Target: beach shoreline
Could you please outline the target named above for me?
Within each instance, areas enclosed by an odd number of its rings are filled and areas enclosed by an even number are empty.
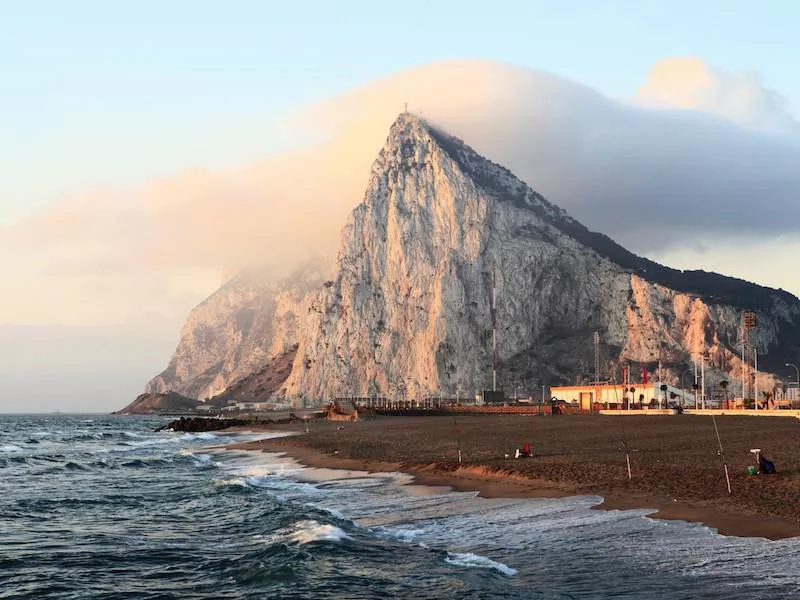
[[[460,491],[472,491],[485,498],[561,498],[575,496],[599,496],[602,500],[592,508],[600,510],[651,509],[650,518],[697,523],[715,529],[722,535],[778,540],[800,536],[800,517],[753,509],[752,488],[765,480],[759,477],[747,479],[737,473],[734,479],[734,495],[718,494],[713,482],[711,493],[696,486],[688,491],[669,485],[669,480],[659,481],[664,475],[659,459],[645,468],[638,456],[634,459],[634,478],[629,482],[618,464],[607,465],[608,458],[619,463],[620,453],[595,452],[588,467],[605,472],[607,477],[586,477],[580,452],[565,456],[559,452],[539,450],[539,454],[527,459],[505,459],[505,453],[484,461],[473,444],[461,465],[451,456],[439,456],[441,441],[447,443],[452,434],[449,419],[388,417],[346,425],[318,422],[312,424],[308,433],[297,426],[265,426],[262,431],[291,432],[295,435],[232,444],[225,448],[285,454],[306,467],[381,473],[403,472],[411,476],[414,484]],[[582,433],[598,438],[596,427],[610,424],[607,417],[594,417],[591,421],[548,417],[537,421],[534,448],[547,444],[547,434],[557,435],[562,427],[573,428],[577,444]],[[479,431],[490,425],[501,435],[507,435],[506,429],[531,428],[525,420],[513,417],[509,419],[470,417],[461,427],[466,431],[469,424]],[[776,481],[793,491],[800,483],[789,471],[782,479],[767,480],[763,488],[774,493]],[[642,452],[641,444],[633,442],[634,455]],[[462,443],[469,445],[470,433],[464,432]],[[764,501],[765,508],[775,504],[772,496]],[[700,478],[704,484],[709,474],[703,472]],[[736,487],[749,486],[738,495]],[[417,445],[418,451],[409,453],[409,447]],[[548,468],[557,477],[547,477]],[[397,436],[407,443],[398,444]],[[556,431],[546,431],[551,424]]]

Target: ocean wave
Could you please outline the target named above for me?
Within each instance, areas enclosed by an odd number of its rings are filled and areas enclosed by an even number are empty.
[[[153,439],[146,439],[139,441],[123,442],[119,442],[120,445],[127,445],[135,447],[144,447],[165,445],[172,444],[180,442],[179,438],[155,438]]]
[[[90,471],[91,469],[87,466],[73,461],[69,461],[64,465],[64,469],[71,471]]]
[[[463,553],[448,552],[444,562],[457,566],[473,568],[493,569],[509,577],[511,577],[517,574],[516,570],[504,564],[476,554],[467,552]]]
[[[204,440],[214,440],[218,439],[218,436],[212,433],[205,432],[201,433],[194,434],[190,433],[186,433],[178,438],[183,441]]]
[[[334,525],[322,523],[312,519],[297,521],[291,527],[282,529],[274,533],[260,538],[271,544],[284,543],[303,545],[316,542],[339,542],[348,539],[352,539],[346,532]]]
[[[247,484],[243,478],[239,477],[231,477],[223,479],[216,479],[211,482],[216,487],[226,488],[227,487],[233,487],[242,489],[250,491],[253,488]]]
[[[172,461],[168,459],[160,457],[139,457],[123,462],[122,467],[136,468],[167,464]]]
[[[0,452],[11,453],[22,452],[24,448],[11,444],[8,445],[6,445],[0,446]]]
[[[104,437],[102,433],[97,433],[81,432],[74,435],[66,437],[59,441],[66,443],[101,440]]]
[[[315,494],[320,491],[312,484],[283,479],[273,475],[261,475],[257,476],[243,477],[244,482],[251,487],[260,488],[272,491],[291,492],[302,494]]]
[[[411,529],[407,528],[390,529],[379,527],[372,530],[380,536],[392,538],[404,543],[413,543],[417,537],[424,533],[424,529],[416,528]]]
[[[308,506],[315,509],[322,511],[335,517],[342,520],[349,520],[338,510],[332,508],[321,506],[317,504],[313,503],[309,503]]]
[[[196,455],[192,453],[188,453],[185,455],[193,460],[193,466],[203,469],[215,468],[219,465],[215,461],[214,463],[212,455],[208,454],[202,454]]]

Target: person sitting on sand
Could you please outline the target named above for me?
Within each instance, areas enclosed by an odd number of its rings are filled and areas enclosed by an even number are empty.
[[[515,453],[515,458],[531,457],[531,452],[530,443],[526,442],[521,450],[517,449]]]
[[[758,460],[759,474],[776,474],[776,469],[774,463],[768,459],[762,454],[759,451],[758,456]]]

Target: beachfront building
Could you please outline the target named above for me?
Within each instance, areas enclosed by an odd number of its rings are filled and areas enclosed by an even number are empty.
[[[650,384],[631,384],[625,385],[601,382],[582,385],[551,387],[551,399],[564,401],[582,411],[590,411],[596,408],[613,409],[656,407],[665,407],[672,403],[679,403],[690,406],[694,406],[694,395],[666,384],[666,390],[661,389],[662,384],[658,382]]]
[[[626,386],[610,384],[601,382],[582,385],[551,387],[551,397],[556,400],[564,401],[582,411],[592,411],[597,404],[619,407],[623,404]]]

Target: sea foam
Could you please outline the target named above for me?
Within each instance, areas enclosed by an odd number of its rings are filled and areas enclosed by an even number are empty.
[[[338,541],[351,538],[343,530],[333,525],[320,523],[315,520],[303,520],[294,524],[294,531],[290,533],[286,536],[287,541],[294,542],[302,545],[305,544],[320,541]]]
[[[448,552],[445,561],[450,564],[463,567],[480,568],[487,568],[496,570],[504,575],[511,577],[517,574],[516,570],[504,564],[476,554],[470,553],[462,553]]]
[[[338,527],[330,524],[321,523],[312,519],[297,521],[292,526],[278,530],[275,533],[263,536],[256,536],[256,539],[264,541],[271,545],[278,544],[292,544],[303,545],[316,542],[339,542],[346,539],[351,539],[347,533]]]

